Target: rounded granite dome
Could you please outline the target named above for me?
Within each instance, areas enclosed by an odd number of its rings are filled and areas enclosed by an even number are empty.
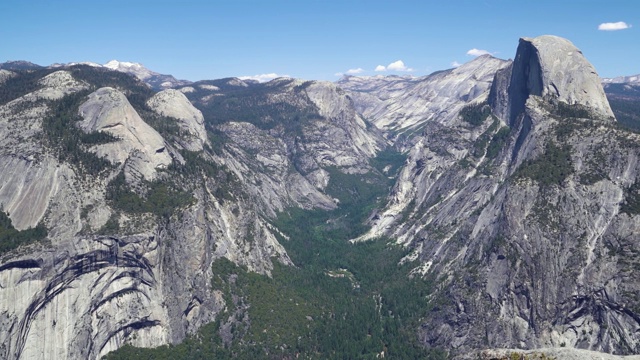
[[[569,104],[578,104],[591,109],[595,115],[605,118],[615,118],[608,102],[601,84],[600,79],[592,64],[584,57],[583,53],[568,40],[557,36],[545,35],[534,38],[521,38],[514,65],[514,70],[519,69],[525,73],[514,74],[514,79],[520,78],[527,81],[527,88],[532,95],[551,96]]]

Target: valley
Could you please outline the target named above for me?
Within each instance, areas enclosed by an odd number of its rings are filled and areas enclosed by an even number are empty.
[[[279,78],[263,83],[235,78],[186,82],[127,62],[57,64],[48,68],[24,62],[0,64],[0,357],[8,359],[72,358],[141,359],[210,359],[478,358],[485,349],[548,349],[552,357],[573,349],[627,356],[640,353],[640,279],[637,275],[640,225],[640,93],[633,77],[602,81],[581,51],[566,39],[553,36],[520,39],[513,61],[483,55],[458,67],[422,77],[346,76],[336,82]]]

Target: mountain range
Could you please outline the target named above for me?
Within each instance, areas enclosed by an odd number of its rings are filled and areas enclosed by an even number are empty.
[[[520,39],[513,61],[483,55],[462,66],[421,77],[344,77],[335,83],[282,78],[263,83],[232,78],[187,82],[151,71],[138,64],[125,62],[56,64],[46,67],[23,61],[0,63],[0,357],[8,359],[143,358],[512,358],[517,357],[596,358],[640,353],[640,282],[637,274],[640,224],[640,86],[637,76],[603,79],[571,41],[553,36]]]

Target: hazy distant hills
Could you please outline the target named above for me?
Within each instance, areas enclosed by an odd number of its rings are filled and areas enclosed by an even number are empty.
[[[75,62],[64,64],[55,63],[49,66],[51,68],[61,68],[79,65],[84,65],[94,67],[99,67],[106,68],[133,75],[147,84],[153,89],[157,91],[189,84],[192,82],[185,80],[177,80],[174,76],[162,74],[149,70],[140,63],[128,62],[122,62],[115,60],[111,60],[105,64],[101,64],[90,62]],[[0,69],[9,70],[36,70],[46,68],[46,67],[26,61],[8,61],[0,64]]]

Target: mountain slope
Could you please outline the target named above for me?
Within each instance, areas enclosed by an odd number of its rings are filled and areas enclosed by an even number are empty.
[[[613,115],[634,114],[635,110],[609,104],[594,68],[568,40],[551,36],[521,39],[513,62],[482,56],[460,67],[421,78],[400,77],[344,78],[338,84],[282,78],[265,84],[233,78],[196,82],[156,92],[138,77],[151,76],[136,64],[112,63],[139,76],[92,65],[0,70],[0,331],[1,358],[152,358],[236,357],[259,358],[425,358],[514,356],[515,350],[478,351],[485,348],[578,348],[620,354],[638,353],[640,318],[638,263],[640,223],[640,136],[617,123]],[[608,99],[631,101],[636,89],[631,84],[608,84]],[[595,356],[585,352],[541,349],[543,353]]]
[[[116,60],[112,60],[103,65],[103,66],[109,69],[129,74],[134,76],[146,83],[155,90],[160,90],[182,86],[189,84],[190,81],[177,79],[171,75],[161,74],[150,70],[144,67],[142,64],[129,62],[121,62]]]
[[[563,38],[545,36],[533,39],[522,39],[513,64],[497,73],[488,103],[461,113],[461,119],[479,118],[484,120],[469,123],[469,127],[476,127],[483,134],[471,141],[451,135],[451,129],[441,129],[437,137],[426,133],[412,149],[386,210],[372,220],[373,230],[365,238],[384,234],[397,237],[398,241],[413,249],[413,256],[424,263],[414,272],[437,276],[443,284],[434,298],[437,305],[427,317],[420,332],[424,343],[453,349],[457,352],[480,347],[515,347],[568,346],[620,353],[639,352],[635,330],[638,325],[638,280],[633,271],[638,243],[636,234],[639,224],[635,202],[638,177],[638,135],[616,126],[596,73],[576,48]]]
[[[41,358],[43,353],[59,358],[97,358],[126,344],[149,347],[178,342],[234,305],[221,288],[212,287],[213,263],[223,258],[252,272],[270,275],[275,263],[293,265],[281,243],[283,234],[273,226],[276,214],[290,208],[333,209],[338,201],[325,191],[331,179],[363,177],[386,186],[385,176],[369,163],[386,144],[357,114],[347,96],[333,84],[285,80],[257,86],[247,92],[222,95],[238,99],[261,100],[250,107],[265,117],[218,118],[202,99],[193,100],[206,114],[195,108],[183,93],[171,89],[156,93],[130,75],[94,66],[80,65],[31,71],[13,70],[0,86],[0,130],[2,134],[0,160],[0,202],[4,217],[1,233],[3,256],[0,267],[2,330],[1,358]],[[4,244],[5,227],[8,234],[22,234],[16,241]],[[286,116],[276,110],[287,107]]]
[[[401,136],[405,138],[419,132],[427,124],[438,124],[450,127],[458,120],[457,114],[464,105],[480,101],[488,92],[495,73],[506,66],[509,62],[485,55],[454,69],[438,72],[422,78],[409,78],[393,77],[371,78],[345,77],[336,83],[349,92],[365,118],[387,133],[390,139],[395,139]]]

